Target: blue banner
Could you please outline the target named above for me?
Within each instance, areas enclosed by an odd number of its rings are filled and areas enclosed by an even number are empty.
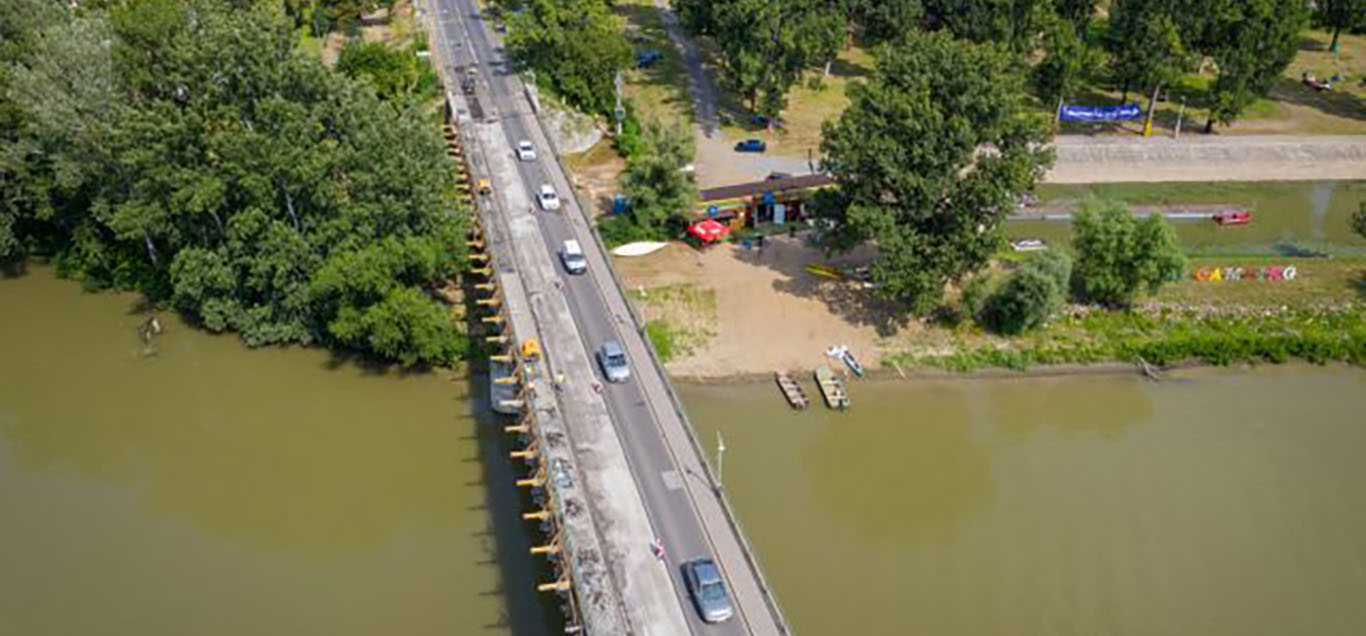
[[[1125,119],[1137,119],[1143,114],[1137,102],[1121,106],[1084,106],[1074,105],[1061,107],[1059,114],[1060,120],[1081,121],[1105,121]]]

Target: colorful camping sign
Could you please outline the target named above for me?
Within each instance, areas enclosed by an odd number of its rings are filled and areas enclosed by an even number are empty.
[[[1107,121],[1127,119],[1138,119],[1142,113],[1138,103],[1130,103],[1120,106],[1084,106],[1078,105],[1062,106],[1059,110],[1059,119],[1071,121]]]
[[[1266,280],[1271,281],[1294,280],[1297,276],[1297,267],[1291,266],[1249,267],[1204,267],[1197,269],[1193,272],[1193,277],[1196,281],[1209,282],[1255,280]]]
[[[727,226],[712,219],[705,219],[688,227],[688,232],[704,242],[717,242],[726,236],[730,230]]]

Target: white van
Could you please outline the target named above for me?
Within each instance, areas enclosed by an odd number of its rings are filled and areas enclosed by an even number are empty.
[[[587,262],[583,251],[577,240],[565,240],[560,251],[560,257],[564,267],[569,274],[581,274],[587,271]]]

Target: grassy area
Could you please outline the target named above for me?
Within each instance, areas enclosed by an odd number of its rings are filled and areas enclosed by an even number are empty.
[[[782,116],[785,125],[779,130],[769,130],[752,123],[749,112],[741,97],[727,88],[723,81],[718,85],[719,101],[719,113],[723,123],[721,130],[731,140],[756,137],[764,139],[768,143],[769,151],[779,154],[797,155],[818,147],[821,139],[820,127],[823,122],[837,117],[850,104],[845,90],[849,82],[866,77],[871,71],[873,63],[872,53],[860,47],[851,47],[841,52],[831,66],[830,76],[824,76],[823,70],[808,72],[803,81],[793,88],[788,96],[788,105]],[[712,58],[714,67],[717,53],[713,43],[703,38],[698,47]]]
[[[651,0],[619,0],[615,6],[616,13],[624,19],[628,38],[635,53],[650,51],[662,56],[647,68],[632,68],[625,73],[626,86],[623,91],[635,106],[641,120],[682,121],[691,125],[694,119],[686,72],[680,52],[669,37],[662,21],[662,10],[655,6]]]
[[[948,352],[905,352],[889,356],[884,362],[901,366],[925,366],[966,372],[989,366],[1022,369],[1035,365],[1074,363],[1087,364],[1108,361],[1147,362],[1159,365],[1191,360],[1214,364],[1282,362],[1295,357],[1317,363],[1337,360],[1366,366],[1366,306],[1356,303],[1334,307],[1296,308],[1274,311],[1240,311],[1213,313],[1196,310],[1165,309],[1125,312],[1096,311],[1069,316],[1033,333],[1002,344],[966,331],[958,335]]]
[[[1366,199],[1366,181],[1339,182],[1207,182],[1129,183],[1078,185],[1041,185],[1037,192],[1042,204],[1070,204],[1082,202],[1091,197],[1118,200],[1137,205],[1224,204],[1253,211],[1254,219],[1249,225],[1224,227],[1204,219],[1174,220],[1172,224],[1189,253],[1199,255],[1259,254],[1289,256],[1311,251],[1347,255],[1366,255],[1366,240],[1350,231],[1350,217]],[[1053,245],[1067,245],[1070,241],[1071,224],[1061,221],[1009,221],[1005,230],[1010,238],[1040,238]]]
[[[702,347],[715,336],[714,327],[717,315],[716,290],[689,284],[678,284],[631,290],[630,296],[646,320],[647,335],[665,363],[675,357],[685,356]]]
[[[1366,130],[1366,78],[1366,35],[1341,34],[1338,53],[1328,52],[1331,34],[1320,30],[1307,30],[1301,36],[1300,51],[1275,84],[1267,98],[1256,100],[1230,128],[1216,126],[1215,132],[1237,134],[1364,134]],[[1206,92],[1214,77],[1208,74],[1192,74],[1167,90],[1166,101],[1160,101],[1154,117],[1156,127],[1164,134],[1170,134],[1174,129],[1181,106],[1181,96],[1187,97],[1182,126],[1183,132],[1197,133],[1203,129],[1209,112],[1201,106],[1207,102]],[[1061,128],[1063,133],[1088,133],[1102,131],[1138,133],[1141,129],[1142,121],[1110,125],[1066,123]],[[1072,98],[1070,103],[1114,104],[1122,95],[1113,88],[1095,87]],[[1324,79],[1339,76],[1331,91],[1317,92],[1303,85],[1301,79],[1303,72]],[[1128,99],[1146,106],[1147,95],[1131,92]],[[1051,111],[1052,104],[1042,107]]]

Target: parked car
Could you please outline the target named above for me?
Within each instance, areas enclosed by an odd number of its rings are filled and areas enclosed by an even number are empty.
[[[581,274],[587,271],[587,262],[583,251],[577,240],[565,240],[559,254],[565,270],[571,274]]]
[[[782,172],[775,171],[770,173],[766,178],[768,180],[777,180],[790,178],[792,176],[790,173]]]
[[[531,141],[527,140],[523,140],[517,143],[516,152],[518,159],[522,161],[535,161],[537,157],[535,148]]]
[[[540,206],[543,210],[550,211],[558,210],[560,207],[560,201],[551,184],[543,184],[540,188],[537,197]]]
[[[686,585],[696,607],[703,620],[709,623],[723,622],[733,616],[733,608],[721,574],[714,561],[709,558],[699,558],[683,563],[682,570]]]
[[[625,351],[621,344],[615,340],[607,340],[600,347],[597,353],[597,359],[606,379],[610,382],[623,382],[630,378],[630,370]]]
[[[738,152],[750,152],[761,153],[766,151],[766,142],[760,139],[746,139],[736,144],[734,150]]]

